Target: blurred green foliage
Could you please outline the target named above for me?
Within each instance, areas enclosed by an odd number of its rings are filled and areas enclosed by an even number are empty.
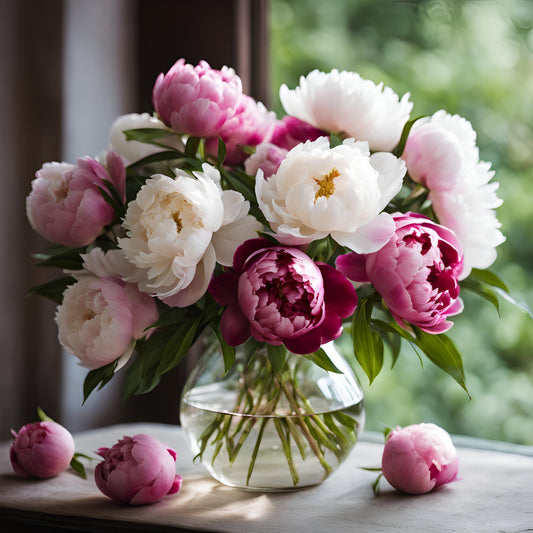
[[[491,269],[506,281],[514,296],[533,306],[533,2],[529,0],[387,0],[271,0],[271,43],[273,107],[280,117],[284,114],[276,97],[282,82],[294,89],[300,77],[315,69],[329,71],[334,68],[354,71],[377,83],[382,81],[400,95],[410,91],[414,107],[411,117],[433,113],[439,109],[459,114],[470,120],[477,133],[481,159],[491,162],[500,186],[499,195],[505,202],[497,211],[507,240],[498,250],[498,259]],[[501,317],[489,303],[472,294],[463,294],[466,310],[459,316],[449,334],[462,353],[471,401],[455,382],[425,359],[422,366],[418,356],[406,345],[394,369],[388,365],[371,386],[363,379],[367,404],[367,429],[381,431],[384,427],[428,421],[437,423],[452,433],[533,445],[533,319],[507,302],[502,304]]]

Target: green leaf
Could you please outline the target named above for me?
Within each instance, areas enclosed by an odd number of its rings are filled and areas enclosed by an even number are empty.
[[[533,315],[526,302],[521,301],[514,297],[510,294],[498,288],[494,289],[501,297],[509,302],[519,309],[523,312],[528,314],[533,319]]]
[[[466,387],[464,371],[461,356],[451,339],[442,333],[437,335],[427,333],[412,325],[414,335],[397,324],[374,319],[373,322],[379,329],[387,330],[397,334],[409,342],[415,348],[419,348],[426,356],[431,361],[453,378],[467,393],[470,396]]]
[[[103,367],[89,371],[85,379],[83,387],[84,398],[83,403],[88,399],[93,390],[97,387],[101,389],[105,384],[111,380],[114,375],[118,360],[116,360]]]
[[[228,171],[222,167],[220,170],[222,179],[229,184],[230,188],[239,192],[253,205],[257,205],[257,200],[255,196],[255,186],[253,180],[250,180],[248,175],[236,173],[235,174]]]
[[[370,324],[372,312],[372,302],[366,299],[359,302],[353,317],[352,328],[352,336],[354,352],[359,363],[367,375],[370,385],[382,369],[383,363],[383,342],[380,335],[371,329]]]
[[[461,356],[451,339],[442,333],[437,335],[424,332],[420,329],[412,326],[416,336],[415,343],[424,353],[428,359],[448,374],[466,391],[469,396],[465,381],[465,376]]]
[[[473,268],[470,274],[467,279],[475,279],[480,282],[496,287],[506,292],[510,292],[507,286],[503,280],[493,272],[489,270],[482,270]]]
[[[115,212],[119,212],[121,210],[122,206],[121,204],[117,204],[115,200],[113,198],[106,190],[99,186],[97,186],[97,188],[101,195],[108,204],[112,207]]]
[[[494,290],[476,280],[472,279],[473,280],[468,279],[461,282],[461,290],[468,290],[480,296],[490,302],[496,309],[496,310],[500,316],[500,304],[499,299],[497,295]]]
[[[283,369],[285,363],[286,355],[287,351],[284,345],[272,345],[267,343],[267,352],[269,360],[275,373],[280,373]]]
[[[338,133],[334,132],[333,132],[331,133],[330,134],[330,148],[333,148],[343,143],[343,139],[342,138]]]
[[[192,310],[188,308],[172,308],[168,307],[161,311],[158,320],[150,327],[166,327],[176,325],[182,322],[188,318],[190,318]]]
[[[381,472],[382,470],[382,468],[380,467],[358,467],[361,469],[366,471],[375,472]]]
[[[56,422],[50,417],[38,406],[37,408],[37,412],[40,420],[43,421]]]
[[[166,129],[158,128],[139,128],[135,129],[124,130],[123,132],[127,140],[136,141],[146,143],[152,143],[157,140],[168,137],[174,134],[172,131]]]
[[[199,324],[199,319],[197,319],[193,322],[186,322],[178,327],[165,347],[161,356],[161,359],[157,368],[156,373],[157,376],[164,374],[171,370],[184,358],[191,346],[197,329]]]
[[[383,474],[379,474],[375,481],[373,482],[372,486],[374,495],[377,496],[379,496],[380,492],[380,485],[379,485],[381,477],[383,476]]]
[[[415,122],[424,117],[426,115],[421,115],[409,121],[404,125],[399,143],[394,149],[392,153],[397,157],[399,157],[403,154],[409,133],[411,129]]]
[[[226,146],[222,139],[219,136],[218,141],[217,162],[217,167],[222,167],[223,164],[226,157],[227,149],[226,151]]]
[[[224,339],[220,331],[220,328],[216,326],[213,326],[212,329],[217,337],[221,348],[224,361],[224,365],[225,369],[224,372],[225,374],[230,370],[234,363],[235,359],[235,348],[227,343]]]
[[[78,457],[82,454],[74,454],[73,458],[70,463],[70,467],[81,477],[84,479],[87,479],[87,477],[84,465],[78,460]],[[86,457],[88,456],[83,456]]]
[[[342,371],[337,368],[326,353],[321,347],[320,349],[313,353],[305,354],[304,357],[308,359],[318,366],[328,371],[336,373],[342,373]]]
[[[77,281],[71,276],[63,276],[63,277],[55,279],[32,288],[28,292],[28,296],[34,295],[38,295],[46,297],[58,304],[61,304],[63,299],[63,294],[66,288]]]
[[[402,336],[396,332],[397,331],[382,328],[379,324],[379,321],[373,320],[371,322],[371,326],[377,330],[385,344],[389,347],[391,353],[392,359],[392,363],[391,368],[393,368],[397,361],[399,357],[401,350],[401,346]]]
[[[199,148],[201,140],[201,138],[197,137],[189,137],[187,140],[185,148],[185,154],[186,156],[191,158],[195,158]]]
[[[129,171],[139,167],[142,167],[152,163],[180,159],[184,158],[184,154],[182,152],[175,150],[163,150],[165,151],[157,152],[145,157],[128,165],[127,170]],[[186,158],[186,161],[188,162],[195,161]]]
[[[78,270],[82,268],[82,261],[80,254],[85,252],[85,248],[74,248],[58,245],[49,248],[45,254],[32,254],[34,259],[38,260],[37,266],[50,267],[54,267],[62,269]]]
[[[461,287],[473,291],[491,302],[499,312],[499,305],[498,296],[502,298],[510,303],[533,318],[533,315],[527,304],[521,300],[511,295],[506,283],[494,273],[488,270],[472,269],[471,273],[466,280],[461,281]],[[494,287],[494,290],[489,289],[487,285]]]

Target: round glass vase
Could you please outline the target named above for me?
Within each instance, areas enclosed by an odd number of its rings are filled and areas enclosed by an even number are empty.
[[[333,342],[321,347],[341,373],[324,370],[304,356],[288,353],[282,371],[274,372],[264,344],[249,342],[236,348],[235,364],[224,374],[224,362],[218,341],[214,337],[206,342],[205,351],[187,381],[181,396],[180,421],[195,456],[215,479],[228,486],[257,491],[288,491],[316,485],[328,478],[342,463],[352,450],[363,427],[365,415],[362,389],[352,370],[336,349]]]

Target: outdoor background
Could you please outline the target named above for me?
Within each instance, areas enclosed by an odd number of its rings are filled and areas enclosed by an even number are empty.
[[[533,103],[533,2],[529,0],[424,0],[420,1],[350,0],[327,2],[320,0],[271,0],[271,48],[272,106],[281,118],[283,114],[277,95],[282,82],[294,89],[300,76],[314,69],[329,71],[334,68],[353,71],[377,83],[382,81],[400,95],[410,91],[414,107],[411,117],[433,113],[439,109],[468,118],[477,132],[481,159],[492,163],[504,202],[497,212],[508,240],[498,248],[499,257],[491,269],[506,281],[513,295],[533,307]],[[465,312],[457,317],[449,335],[462,353],[470,399],[455,382],[425,358],[422,367],[418,357],[407,344],[393,370],[388,357],[382,372],[370,387],[363,371],[354,364],[366,394],[367,429],[381,432],[386,426],[403,425],[425,421],[439,424],[452,433],[533,445],[533,320],[507,302],[501,304],[501,319],[491,303],[464,291]]]

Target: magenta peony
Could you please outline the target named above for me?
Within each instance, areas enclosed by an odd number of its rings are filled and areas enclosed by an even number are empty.
[[[49,421],[43,421],[24,425],[18,432],[11,431],[14,438],[10,447],[10,460],[16,475],[25,478],[48,478],[56,476],[68,467],[74,455],[75,449],[74,441],[70,432],[58,423]]]
[[[158,77],[153,88],[152,98],[155,109],[160,119],[178,133],[182,133],[197,137],[216,137],[226,121],[232,117],[236,112],[242,96],[242,84],[240,79],[231,68],[224,67],[220,70],[212,69],[206,61],[201,61],[196,67],[185,63],[184,59],[179,59],[166,74],[161,73]]]
[[[107,169],[96,160],[88,157],[77,160],[77,166],[66,163],[47,163],[37,172],[32,184],[32,190],[26,200],[27,217],[32,227],[39,233],[52,242],[74,247],[86,246],[94,241],[102,232],[105,226],[111,223],[114,217],[114,209],[105,199],[98,188],[109,191],[105,181],[111,182],[124,201],[125,197],[125,169],[121,157],[113,152],[107,154]]]
[[[441,333],[449,329],[453,324],[447,317],[461,312],[463,308],[458,280],[463,267],[463,257],[461,245],[452,231],[433,222],[428,218],[417,214],[407,213],[393,216],[397,229],[387,244],[377,252],[366,254],[349,253],[338,257],[336,263],[338,269],[346,276],[356,282],[370,282],[381,296],[395,319],[402,327],[406,327],[406,321],[429,333]]]
[[[316,128],[304,121],[292,116],[286,116],[276,122],[276,126],[272,135],[271,142],[276,145],[287,150],[290,150],[300,143],[307,141],[313,141],[323,136],[329,136],[326,131]]]
[[[96,453],[105,459],[95,467],[95,481],[97,486],[103,494],[118,502],[134,505],[140,505],[153,503],[168,495],[177,493],[181,489],[182,476],[175,474],[176,451],[166,447],[156,439],[146,434],[139,434],[132,437],[125,436],[110,448],[99,448]]]
[[[439,486],[456,480],[459,464],[457,453],[449,434],[442,428],[433,424],[424,423],[407,426],[403,428],[398,427],[390,433],[385,444],[382,459],[382,471],[384,476],[391,485],[398,490],[412,494],[420,494],[428,492]]]
[[[357,303],[357,295],[350,282],[331,266],[314,262],[305,254],[297,248],[278,246],[264,239],[252,239],[239,246],[234,257],[234,272],[228,272],[214,278],[208,289],[219,304],[227,306],[222,317],[221,326],[222,335],[229,344],[235,346],[244,343],[250,336],[273,345],[284,344],[292,353],[303,354],[315,352],[323,344],[339,337],[342,332],[342,319],[353,313]]]

